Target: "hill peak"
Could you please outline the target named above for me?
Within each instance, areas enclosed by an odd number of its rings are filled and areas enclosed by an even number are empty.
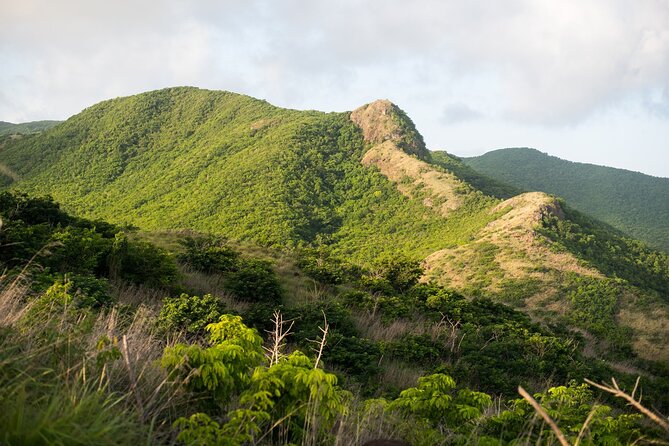
[[[386,141],[392,141],[402,150],[421,159],[427,160],[430,156],[422,137],[417,131],[414,124],[404,111],[387,99],[380,99],[355,109],[350,116],[352,121],[362,130],[365,141],[374,144],[380,144]]]

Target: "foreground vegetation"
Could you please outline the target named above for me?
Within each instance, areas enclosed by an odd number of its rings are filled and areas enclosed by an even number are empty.
[[[397,438],[413,444],[548,444],[558,442],[558,435],[530,405],[537,400],[571,444],[627,444],[667,439],[660,426],[584,382],[585,377],[600,383],[615,375],[622,388],[633,389],[637,376],[610,370],[605,363],[583,356],[583,338],[565,326],[539,326],[514,309],[482,297],[470,300],[447,288],[417,281],[423,272],[418,262],[400,256],[379,258],[369,267],[359,267],[324,249],[298,249],[283,253],[265,249],[252,251],[218,237],[186,233],[158,237],[169,250],[139,239],[131,229],[70,216],[50,199],[0,193],[0,259],[3,271],[0,286],[0,441],[7,444],[361,444],[372,438]],[[656,363],[640,380],[645,404],[667,412],[667,373]],[[534,394],[534,399],[518,398],[518,385]]]

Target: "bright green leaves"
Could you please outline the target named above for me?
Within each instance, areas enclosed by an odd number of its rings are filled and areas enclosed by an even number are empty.
[[[412,415],[425,420],[436,426],[444,426],[456,430],[462,427],[462,424],[472,421],[482,416],[484,410],[493,403],[490,395],[465,389],[455,392],[456,383],[450,376],[443,374],[434,374],[419,378],[417,387],[404,390],[397,399],[390,403],[391,408],[399,410],[408,415]]]
[[[639,415],[613,414],[610,407],[596,403],[592,392],[587,384],[578,384],[572,381],[568,386],[554,387],[543,393],[536,393],[534,397],[573,444],[589,417],[587,428],[583,433],[579,444],[586,445],[609,445],[616,446],[634,443],[640,436],[638,421],[642,417]],[[487,432],[509,441],[515,439],[521,432],[525,432],[531,442],[539,444],[550,444],[556,440],[551,430],[540,425],[535,426],[535,411],[525,399],[517,399],[511,403],[511,408],[490,419],[486,427]]]
[[[178,439],[188,444],[234,445],[257,440],[258,435],[273,435],[279,431],[297,443],[308,431],[317,436],[324,435],[332,426],[337,417],[347,412],[349,394],[339,389],[336,376],[314,367],[313,361],[301,352],[294,352],[270,367],[260,365],[263,359],[262,340],[256,330],[246,327],[239,316],[223,315],[217,323],[208,325],[210,347],[180,344],[166,349],[162,361],[163,366],[189,389],[196,392],[208,392],[219,402],[227,405],[236,395],[239,408],[227,414],[227,423],[220,424],[205,414],[195,414],[188,419],[182,418],[174,425],[181,430]]]
[[[346,413],[349,394],[337,388],[337,376],[314,367],[312,360],[298,350],[269,368],[257,368],[254,373],[248,390],[241,395],[240,401],[252,411],[269,413],[275,429],[280,427],[289,432],[292,440],[297,441],[304,435],[305,426],[311,423],[319,423],[310,427],[322,433],[330,428],[338,416]]]
[[[252,368],[260,364],[263,358],[262,349],[262,339],[255,329],[250,329],[243,324],[240,316],[223,315],[217,323],[211,324],[206,327],[210,334],[210,342],[211,346],[206,348],[195,345],[178,344],[174,347],[166,348],[162,360],[163,367],[167,369],[171,376],[180,379],[187,388],[193,391],[209,391],[216,399],[224,399],[244,388],[250,382],[250,372]]]
[[[160,327],[166,330],[184,330],[188,333],[193,334],[199,334],[205,331],[205,327],[209,324],[218,320],[223,313],[224,309],[224,305],[220,299],[209,294],[202,296],[189,296],[186,294],[182,294],[178,297],[164,299],[162,308],[158,319],[158,323]]]

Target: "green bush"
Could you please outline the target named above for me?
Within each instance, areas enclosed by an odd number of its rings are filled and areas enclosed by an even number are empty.
[[[178,241],[184,247],[184,252],[179,254],[177,258],[179,261],[199,271],[210,273],[221,273],[235,270],[237,268],[240,254],[229,247],[224,245],[223,241],[220,237],[208,236],[203,236],[199,237],[187,237]]]
[[[207,325],[217,322],[224,313],[225,309],[223,304],[220,299],[209,294],[202,296],[190,296],[182,293],[179,297],[165,298],[158,319],[158,324],[162,329],[172,331],[185,331],[191,334],[203,334]]]
[[[110,274],[111,278],[119,278],[133,283],[168,289],[174,285],[178,274],[174,256],[162,249],[148,242],[139,240],[131,240],[122,232],[118,232],[115,237],[108,260]]]
[[[252,302],[280,303],[283,295],[283,290],[280,282],[270,263],[264,260],[252,259],[242,261],[236,270],[231,272],[226,276],[225,289],[231,293],[238,299],[243,301]]]

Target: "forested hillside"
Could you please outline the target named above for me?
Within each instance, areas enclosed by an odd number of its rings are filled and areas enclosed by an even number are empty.
[[[246,96],[188,88],[175,88],[107,101],[90,108],[38,137],[13,142],[0,150],[0,162],[13,172],[16,186],[31,193],[50,194],[78,215],[137,225],[145,229],[172,229],[187,228],[222,234],[235,239],[249,239],[263,244],[296,246],[302,243],[325,243],[353,257],[368,260],[389,251],[422,257],[446,244],[460,244],[492,218],[485,210],[495,202],[456,180],[461,208],[446,221],[435,209],[424,206],[421,199],[411,201],[380,173],[360,164],[369,144],[363,140],[363,132],[349,118],[349,114],[286,110]],[[397,109],[392,109],[393,125],[407,132],[406,146],[427,152],[411,121]]]
[[[191,444],[318,443],[339,434],[356,444],[372,434],[347,416],[376,418],[378,432],[399,432],[414,444],[445,444],[476,439],[483,444],[507,444],[536,423],[524,400],[510,401],[519,385],[541,393],[541,401],[576,411],[563,418],[567,430],[578,433],[595,399],[583,379],[615,376],[629,388],[640,374],[645,394],[657,407],[666,408],[669,382],[669,258],[570,208],[568,203],[542,192],[521,192],[483,175],[445,152],[429,152],[410,118],[396,105],[383,99],[344,113],[286,110],[243,95],[192,88],[171,88],[103,102],[40,134],[6,140],[0,148],[0,173],[7,192],[1,195],[0,257],[8,329],[4,344],[15,368],[56,374],[73,369],[90,374],[87,362],[95,356],[96,387],[113,389],[134,400],[131,409],[139,421],[129,432],[143,431],[149,419],[160,423],[157,432]],[[658,434],[611,405],[601,411],[601,432],[592,427],[591,442]],[[42,337],[45,344],[83,338],[71,363],[49,355],[43,363],[12,356],[11,347]],[[292,328],[291,338],[261,339],[267,332],[279,336],[271,318],[283,317]],[[133,356],[120,340],[124,333],[148,349]],[[36,321],[47,318],[48,308],[58,308],[59,321],[42,329]],[[532,430],[527,442],[549,441],[552,433]],[[321,413],[308,400],[313,391],[326,399]],[[29,432],[11,418],[0,419],[21,436]],[[136,367],[147,370],[141,390],[137,390]],[[489,410],[494,395],[504,398],[504,409]],[[274,399],[263,392],[279,396],[285,387],[293,400]],[[449,420],[437,415],[448,408],[460,414]],[[47,378],[37,390],[51,399]],[[7,392],[21,392],[8,374]],[[49,416],[27,400],[25,410]],[[323,332],[328,329],[329,342],[315,348]],[[335,425],[356,431],[332,432]],[[131,331],[136,316],[142,325]],[[263,357],[262,344],[273,352]]]
[[[490,178],[525,191],[541,191],[565,198],[575,209],[592,216],[624,232],[630,236],[644,241],[651,246],[669,252],[669,179],[649,176],[636,172],[563,160],[532,149],[522,148],[513,148],[492,151],[478,157],[463,158],[464,162],[480,173]]]
[[[0,136],[19,134],[31,134],[38,133],[54,126],[61,121],[46,120],[44,121],[36,121],[16,124],[2,121],[0,121]]]
[[[34,194],[51,194],[75,215],[136,226],[146,231],[169,230],[194,230],[281,249],[316,248],[368,267],[381,258],[402,256],[425,263],[425,277],[470,297],[487,295],[523,308],[539,321],[560,318],[598,334],[598,354],[616,354],[623,345],[645,357],[667,359],[668,332],[662,322],[669,317],[668,295],[669,260],[642,247],[620,257],[617,249],[634,245],[594,223],[572,225],[563,205],[544,193],[514,194],[512,189],[483,176],[447,154],[429,152],[410,119],[395,105],[382,99],[347,113],[286,110],[243,95],[190,88],[172,88],[99,103],[42,134],[7,142],[0,151],[5,185]],[[584,284],[609,293],[605,313],[596,306],[578,309]],[[556,218],[558,232],[536,231]],[[652,313],[658,323],[639,323]],[[624,281],[612,288],[610,281],[618,278]],[[594,314],[585,320],[579,310]],[[630,305],[641,298],[643,305]]]

